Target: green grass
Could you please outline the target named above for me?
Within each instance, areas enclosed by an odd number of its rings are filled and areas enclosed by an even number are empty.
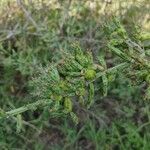
[[[43,150],[71,150],[112,150],[116,149],[121,150],[131,149],[140,150],[150,150],[150,107],[148,98],[149,88],[148,90],[149,83],[144,80],[145,68],[150,67],[144,61],[144,67],[140,67],[136,64],[130,68],[118,71],[115,75],[110,73],[111,69],[101,74],[101,72],[96,75],[97,79],[95,83],[95,94],[94,103],[89,109],[82,107],[75,103],[73,109],[78,117],[79,121],[77,125],[72,121],[71,117],[59,111],[53,112],[53,108],[49,102],[43,107],[33,108],[29,103],[38,103],[38,97],[33,98],[31,82],[37,76],[39,69],[49,67],[50,63],[59,61],[61,56],[60,51],[68,50],[66,51],[72,54],[72,44],[78,41],[84,52],[91,51],[94,58],[94,63],[100,64],[106,69],[117,65],[125,61],[129,58],[130,52],[122,53],[117,49],[122,50],[127,47],[125,43],[116,46],[114,35],[105,31],[104,25],[110,25],[110,30],[114,29],[111,20],[116,15],[126,29],[129,36],[136,43],[143,44],[147,58],[149,58],[149,53],[150,49],[149,40],[149,1],[145,0],[141,1],[134,1],[133,3],[129,0],[125,2],[119,1],[107,5],[104,13],[100,11],[105,4],[100,1],[93,10],[95,0],[91,5],[88,0],[84,1],[60,1],[52,4],[46,0],[42,2],[35,2],[31,5],[31,1],[26,1],[20,7],[14,2],[7,0],[8,1],[0,1],[0,116],[3,116],[7,111],[9,115],[13,113],[16,115],[0,119],[0,149],[4,150],[19,149],[24,150],[28,149]],[[139,53],[134,54],[134,61],[142,57]],[[105,78],[100,78],[108,73],[108,85]],[[142,71],[136,76],[131,74],[135,71]],[[18,112],[29,109],[29,110],[18,116]],[[147,33],[147,38],[139,34],[142,33]],[[108,42],[114,45],[108,49]],[[143,98],[145,94],[147,88],[147,98]],[[121,54],[123,54],[123,59],[120,59]],[[102,56],[98,60],[96,56]],[[41,87],[40,82],[37,87]]]

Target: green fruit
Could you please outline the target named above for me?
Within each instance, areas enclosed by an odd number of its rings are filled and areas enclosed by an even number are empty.
[[[96,71],[92,69],[87,69],[85,72],[85,76],[84,74],[85,78],[85,79],[90,80],[94,79],[96,76]]]
[[[72,112],[72,103],[71,99],[67,97],[66,99],[65,97],[64,103],[64,107],[67,112]]]

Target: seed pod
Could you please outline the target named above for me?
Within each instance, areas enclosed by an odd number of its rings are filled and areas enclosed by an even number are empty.
[[[85,79],[89,80],[93,80],[96,76],[96,71],[92,69],[88,69],[86,70],[84,75]]]
[[[64,109],[68,112],[72,112],[72,102],[70,98],[66,97],[64,101]]]
[[[70,111],[70,115],[74,123],[77,124],[79,123],[79,119],[76,115],[75,113],[71,112]]]

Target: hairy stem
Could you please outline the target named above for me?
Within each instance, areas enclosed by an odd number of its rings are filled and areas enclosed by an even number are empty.
[[[37,101],[33,103],[28,104],[19,108],[8,111],[3,114],[5,115],[0,116],[0,118],[2,118],[16,115],[20,114],[29,110],[35,110],[39,107],[43,107],[51,103],[53,103],[49,100],[41,100]]]

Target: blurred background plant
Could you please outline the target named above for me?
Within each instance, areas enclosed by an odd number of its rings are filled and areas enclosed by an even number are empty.
[[[22,106],[27,106],[38,101],[30,95],[32,88],[30,84],[33,78],[37,76],[39,68],[45,68],[50,64],[60,60],[60,52],[67,50],[72,53],[72,43],[78,41],[85,54],[86,50],[92,53],[95,63],[102,65],[104,69],[111,68],[127,60],[134,62],[129,58],[136,59],[145,60],[149,62],[150,50],[150,16],[149,12],[150,6],[149,0],[82,0],[53,0],[49,1],[45,0],[1,0],[0,3],[0,104],[1,114],[4,114],[4,110],[8,112]],[[55,111],[51,110],[51,104],[47,103],[45,107],[36,109],[29,107],[31,110],[19,115],[1,119],[0,122],[0,149],[35,149],[39,150],[46,149],[101,149],[141,149],[146,150],[150,149],[149,138],[150,127],[149,84],[149,71],[143,67],[138,62],[125,70],[112,74],[106,75],[110,85],[105,82],[105,77],[98,79],[95,83],[95,92],[94,103],[89,110],[76,104],[74,109],[78,117],[79,121],[78,125],[75,125],[70,118],[59,111]],[[112,22],[114,16],[117,16],[118,20],[123,24],[123,28]],[[116,54],[122,57],[126,59],[120,59]],[[118,31],[124,34],[122,34],[118,36]],[[150,66],[147,62],[145,66]],[[76,116],[71,116],[76,120]]]

